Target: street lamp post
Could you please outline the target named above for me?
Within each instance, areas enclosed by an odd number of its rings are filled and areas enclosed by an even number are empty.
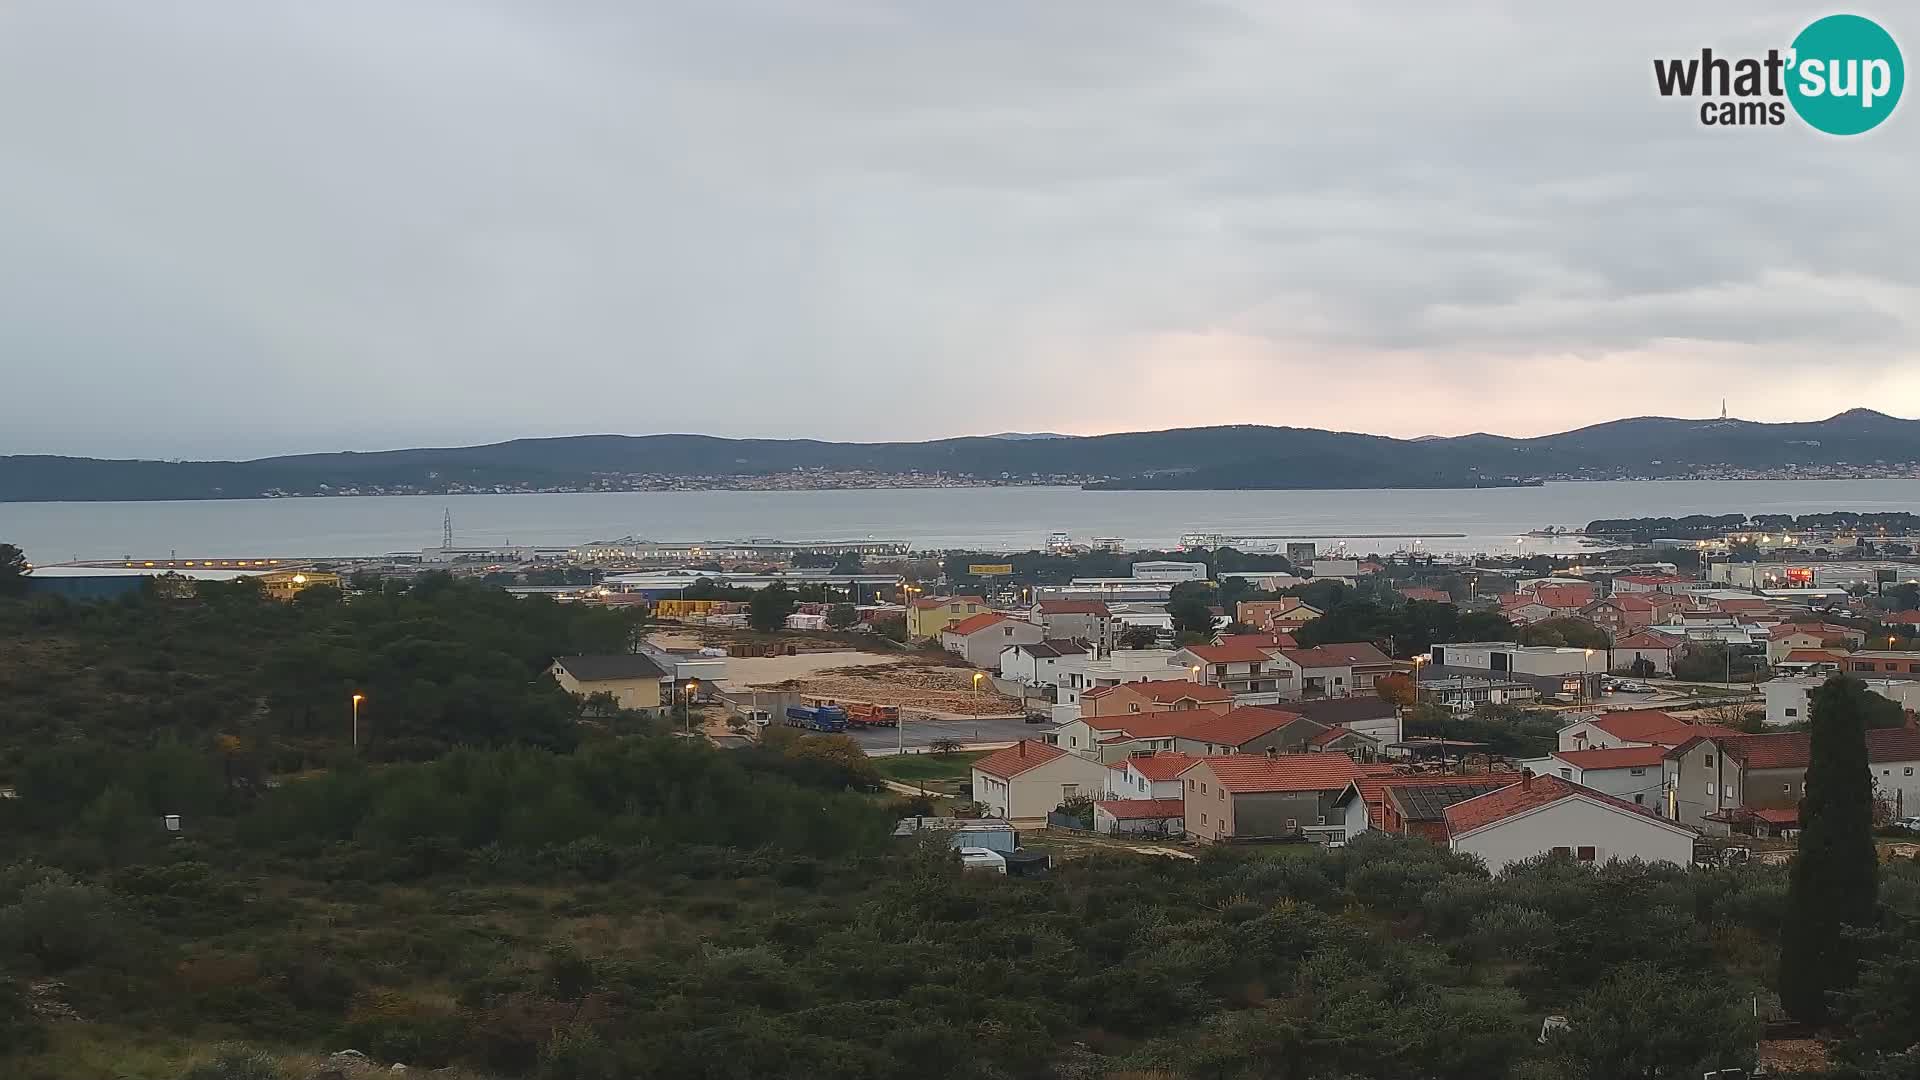
[[[354,693],[351,697],[352,725],[352,745],[357,748],[358,742],[358,712],[361,703],[364,699],[364,694]]]

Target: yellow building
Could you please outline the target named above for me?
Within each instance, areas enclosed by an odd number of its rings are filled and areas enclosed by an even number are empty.
[[[654,714],[664,707],[663,682],[671,677],[647,657],[636,654],[606,654],[561,657],[555,658],[550,670],[559,685],[568,692],[584,698],[597,694],[610,694],[622,708]]]
[[[983,598],[976,596],[953,596],[938,598],[928,598],[914,601],[907,609],[907,635],[910,640],[936,639],[949,625],[991,610]]]
[[[301,591],[319,585],[337,588],[341,585],[341,578],[336,573],[308,570],[298,571],[277,571],[257,576],[265,595],[278,600],[290,600]]]

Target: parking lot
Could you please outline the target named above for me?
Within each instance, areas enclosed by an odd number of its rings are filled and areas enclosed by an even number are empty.
[[[910,751],[929,747],[938,740],[953,739],[964,745],[979,743],[1009,743],[1025,738],[1038,738],[1053,726],[1049,724],[1029,724],[1018,718],[982,718],[978,719],[930,721],[907,721],[898,733],[892,728],[854,729],[846,733],[870,754],[892,753],[901,742]]]

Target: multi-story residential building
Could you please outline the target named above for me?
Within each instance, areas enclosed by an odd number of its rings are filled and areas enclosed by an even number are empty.
[[[908,605],[906,616],[908,638],[915,641],[937,639],[947,626],[992,610],[980,596],[958,595],[946,597],[918,599]]]
[[[1096,600],[1044,600],[1033,604],[1028,619],[1043,629],[1046,640],[1079,640],[1091,646],[1096,656],[1111,652],[1115,643],[1115,621],[1109,608],[1104,602]]]

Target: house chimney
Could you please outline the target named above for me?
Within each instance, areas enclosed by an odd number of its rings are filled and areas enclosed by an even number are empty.
[[[1018,756],[1025,757],[1026,740],[1022,740],[1017,744],[1018,748]]]
[[[1269,746],[1265,750],[1265,756],[1270,760],[1277,759],[1278,752],[1276,747]]]
[[[1522,788],[1530,790],[1534,778],[1534,774],[1530,769],[1522,768],[1520,774],[1520,784]]]

